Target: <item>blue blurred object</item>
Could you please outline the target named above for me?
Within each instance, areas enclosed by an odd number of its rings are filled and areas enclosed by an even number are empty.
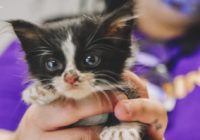
[[[166,3],[170,6],[174,8],[184,14],[194,16],[200,15],[200,0],[161,0],[165,3]]]

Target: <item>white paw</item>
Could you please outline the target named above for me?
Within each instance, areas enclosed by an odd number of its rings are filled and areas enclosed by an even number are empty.
[[[49,90],[47,90],[41,87],[42,86],[33,85],[35,84],[31,85],[23,91],[22,95],[22,99],[28,104],[38,104],[42,105],[47,104],[53,101],[54,101],[59,98],[59,95],[53,93]]]
[[[122,123],[122,124],[114,126],[109,127],[105,127],[101,133],[100,136],[100,140],[141,140],[140,134],[141,128],[140,124],[138,123]]]

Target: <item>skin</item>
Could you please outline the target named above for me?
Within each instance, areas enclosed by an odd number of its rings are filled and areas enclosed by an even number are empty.
[[[174,9],[166,4],[161,0],[150,0],[152,1],[146,0],[137,0],[137,12],[139,16],[138,21],[138,26],[140,30],[141,31],[145,33],[150,38],[162,41],[168,40],[179,36],[183,34],[187,28],[187,26],[191,24],[191,21],[194,21],[193,17],[188,15],[185,15]]]
[[[99,126],[85,127],[68,128],[58,129],[64,126],[67,126],[74,123],[83,118],[94,115],[102,113],[110,112],[114,112],[117,118],[122,121],[130,122],[134,121],[138,121],[149,124],[149,134],[152,140],[162,140],[167,124],[167,117],[166,113],[164,109],[160,104],[149,99],[146,88],[144,82],[135,75],[127,71],[124,75],[124,79],[135,87],[139,92],[142,98],[139,99],[127,100],[126,96],[120,93],[111,93],[107,95],[103,94],[94,94],[85,99],[78,101],[70,100],[43,106],[32,105],[27,111],[24,116],[16,132],[12,132],[0,131],[0,139],[9,140],[56,140],[64,140],[68,139],[73,140],[99,140],[98,136],[102,129],[103,128]]]

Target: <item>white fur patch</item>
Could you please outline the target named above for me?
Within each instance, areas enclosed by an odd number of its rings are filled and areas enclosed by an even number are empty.
[[[61,95],[67,98],[80,99],[81,99],[89,95],[94,92],[95,92],[94,86],[92,85],[94,82],[94,74],[92,73],[81,73],[77,68],[75,62],[75,57],[76,47],[74,43],[72,41],[72,36],[69,32],[68,37],[68,39],[62,43],[62,48],[67,61],[67,65],[65,69],[65,70],[61,76],[56,76],[58,77],[53,78],[53,84],[56,89],[56,90],[58,93],[57,94]],[[74,87],[73,87],[65,82],[64,79],[64,75],[67,74],[71,70],[77,73],[79,80],[76,82]]]
[[[50,103],[54,101],[59,98],[59,95],[57,94],[55,94],[51,92],[50,91],[45,89],[41,86],[34,84],[32,84],[24,90],[22,94],[22,99],[28,104],[38,104],[42,105]]]
[[[64,82],[64,76],[56,77],[53,80],[53,84],[56,89],[57,93],[58,92],[57,94],[59,94],[67,98],[80,99],[81,99],[95,92],[95,90],[92,84],[94,80],[94,74],[90,73],[79,73],[80,80],[77,82],[75,87],[71,88],[71,86]]]
[[[68,37],[66,41],[64,41],[62,45],[62,49],[65,55],[67,62],[66,70],[64,71],[72,70],[70,69],[74,69],[76,68],[74,60],[75,60],[75,54],[76,48],[73,42],[72,41],[72,36],[69,32],[68,34]]]
[[[135,57],[136,52],[137,54],[138,48],[137,44],[132,41],[132,45],[130,46],[131,52],[131,56],[126,60],[125,65],[127,69],[128,67],[128,69],[132,67],[134,64],[136,58]]]
[[[141,125],[139,123],[133,122],[135,123],[122,123],[119,125],[109,127],[105,127],[101,133],[100,136],[100,140],[141,140],[140,133],[141,129]]]

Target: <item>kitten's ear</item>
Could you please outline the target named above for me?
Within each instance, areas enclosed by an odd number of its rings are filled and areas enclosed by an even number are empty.
[[[131,32],[135,26],[136,22],[135,21],[137,17],[134,13],[135,13],[134,10],[135,4],[134,0],[130,0],[119,8],[114,11],[110,13],[106,13],[108,14],[104,16],[103,21],[103,25],[106,30],[106,34],[110,35],[114,35],[114,36],[118,35],[119,36],[130,35],[131,33]]]
[[[39,35],[41,31],[41,29],[37,26],[31,23],[21,20],[11,20],[13,21],[8,21],[12,26],[15,33],[19,39],[21,43],[23,48],[25,51],[29,49],[33,46],[34,42],[37,42],[39,39]]]

